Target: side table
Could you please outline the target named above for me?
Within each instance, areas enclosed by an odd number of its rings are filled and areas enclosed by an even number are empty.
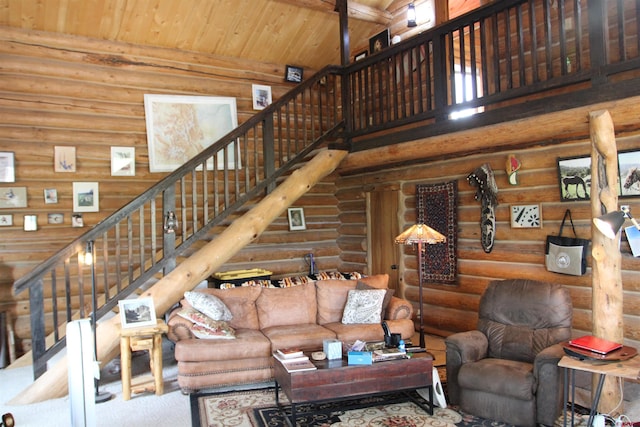
[[[155,326],[150,326],[127,328],[120,328],[121,370],[121,374],[123,394],[123,400],[130,400],[132,392],[139,393],[146,391],[155,391],[155,395],[163,395],[164,385],[162,373],[162,334],[168,333],[168,326],[163,320],[158,319]],[[142,378],[132,385],[131,372],[131,351],[149,350],[150,354],[150,363],[151,373],[153,378]]]
[[[575,371],[577,370],[599,375],[598,383],[595,391],[587,425],[591,426],[596,413],[605,377],[608,375],[638,381],[640,378],[640,359],[638,356],[625,360],[614,360],[610,361],[602,360],[583,359],[567,356],[563,356],[557,366],[564,368],[564,388],[563,425],[566,427],[567,422],[566,415],[566,408],[569,397],[569,383],[571,383],[571,399],[572,403],[571,426],[574,427],[573,406],[575,399]],[[624,348],[631,349],[629,346]]]

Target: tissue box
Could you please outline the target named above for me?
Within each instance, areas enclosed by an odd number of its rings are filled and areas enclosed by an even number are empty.
[[[366,351],[349,351],[348,354],[348,365],[372,365],[373,361],[372,356],[372,352]]]
[[[342,359],[342,343],[340,340],[332,339],[323,340],[323,351],[326,355],[328,360]]]

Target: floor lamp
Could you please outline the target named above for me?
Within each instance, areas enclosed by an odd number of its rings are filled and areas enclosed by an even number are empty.
[[[422,274],[423,254],[422,247],[424,243],[429,244],[434,244],[446,242],[446,237],[437,231],[422,223],[417,223],[399,235],[395,239],[395,243],[407,245],[418,244],[418,264],[419,286],[419,305],[420,347],[425,349],[425,343],[423,317],[423,279]]]

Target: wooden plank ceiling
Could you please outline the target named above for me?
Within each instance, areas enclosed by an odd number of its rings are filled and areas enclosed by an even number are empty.
[[[277,64],[289,64],[317,70],[328,64],[340,64],[339,18],[335,10],[335,0],[0,0],[0,25],[144,45],[165,47],[221,55]],[[406,7],[410,0],[356,0],[348,2],[351,54],[368,48],[368,38],[389,27],[392,35],[406,32]]]

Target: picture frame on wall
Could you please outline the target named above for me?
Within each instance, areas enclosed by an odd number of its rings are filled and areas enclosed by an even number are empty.
[[[73,214],[71,218],[72,220],[72,227],[81,228],[79,227],[84,227],[83,217],[82,214],[76,214],[78,213],[74,214]]]
[[[12,226],[13,224],[13,215],[11,214],[0,214],[0,227],[7,226]]]
[[[111,147],[111,176],[135,176],[135,147]]]
[[[0,152],[0,182],[9,183],[15,182],[15,156],[13,152]]]
[[[27,187],[2,187],[0,190],[0,208],[20,208],[27,207]]]
[[[372,55],[377,53],[387,48],[390,44],[390,33],[388,28],[387,28],[369,39],[369,50]]]
[[[261,110],[265,108],[272,103],[272,94],[271,87],[264,85],[252,84],[253,110]]]
[[[172,172],[237,127],[237,115],[236,98],[228,97],[166,95],[144,94],[144,100],[150,172]],[[227,165],[223,154],[217,156],[217,165],[219,169],[232,169],[241,167],[238,145],[233,141],[227,153]],[[208,169],[213,171],[213,160],[207,164]]]
[[[620,189],[619,194],[622,197],[636,197],[640,196],[640,150],[633,150],[629,151],[622,151],[618,153],[618,160]]]
[[[99,212],[99,182],[73,182],[73,208],[74,212]]]
[[[47,215],[48,223],[49,224],[62,224],[64,221],[64,214],[62,213],[50,213]]]
[[[37,215],[24,215],[24,219],[23,226],[24,231],[37,231],[38,227],[37,222]]]
[[[46,188],[48,189],[44,189],[44,198],[45,204],[54,204],[58,203],[58,198],[57,189],[53,188]]]
[[[303,68],[290,65],[286,65],[285,70],[285,81],[289,82],[298,83],[302,82],[303,78]]]
[[[590,200],[591,168],[591,156],[576,157],[558,158],[557,162],[560,196],[561,202],[574,201],[583,201]]]
[[[76,172],[76,147],[72,146],[54,146],[54,172]]]
[[[141,298],[120,300],[118,303],[121,320],[121,326],[124,328],[129,328],[147,326],[155,326],[157,322],[153,299],[150,297]]]
[[[304,208],[288,208],[288,214],[289,230],[291,231],[302,230],[306,230],[306,225],[304,213]]]
[[[369,51],[365,50],[359,53],[354,56],[354,61],[356,61],[356,62],[363,59],[367,57]]]
[[[511,223],[511,228],[542,228],[542,218],[540,204],[529,204],[527,205],[510,205]]]

